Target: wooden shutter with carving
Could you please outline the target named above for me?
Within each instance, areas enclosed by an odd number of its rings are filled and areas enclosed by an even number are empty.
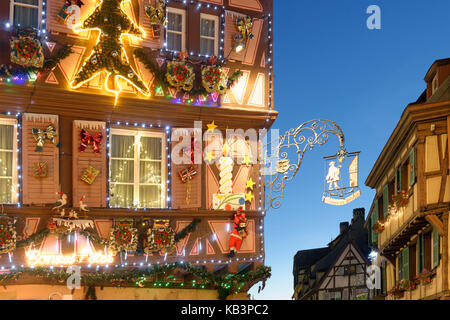
[[[182,143],[182,137],[176,141],[172,140],[171,145],[171,168],[172,172],[171,177],[172,208],[175,209],[201,208],[202,168],[201,164],[194,164],[192,165],[196,172],[195,176],[188,182],[183,182],[179,174],[181,171],[189,168],[190,164],[185,163],[181,164],[176,164],[174,159],[178,156],[173,153],[179,150],[179,156],[181,157],[183,152],[182,148],[176,148],[177,144]],[[195,149],[200,149],[196,152],[201,152],[201,141],[195,139],[194,143]],[[193,137],[193,129],[184,129],[189,136]],[[184,150],[184,152],[188,152],[190,156],[190,150]]]
[[[58,198],[57,193],[60,187],[59,182],[59,146],[57,141],[59,141],[59,120],[57,115],[24,113],[23,117],[22,136],[23,187],[23,204],[46,204],[55,203]],[[53,125],[57,134],[56,139],[53,143],[50,139],[45,139],[41,152],[37,150],[37,142],[33,134],[33,129],[37,130],[44,131],[51,125]]]
[[[97,121],[87,121],[75,120],[73,123],[72,139],[73,143],[72,150],[72,159],[73,199],[74,207],[78,207],[80,199],[85,196],[83,203],[91,207],[106,207],[106,178],[107,174],[106,155],[106,123]],[[94,146],[92,140],[85,147],[84,151],[80,151],[81,141],[81,130],[85,130],[90,136],[101,135],[101,141],[98,147],[98,153],[94,152]],[[98,169],[98,174],[95,175]],[[91,181],[94,176],[95,178]]]

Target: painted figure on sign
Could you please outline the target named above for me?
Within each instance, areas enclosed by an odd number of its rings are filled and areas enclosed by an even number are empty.
[[[242,210],[242,207],[239,208],[234,216],[234,220],[233,229],[230,236],[229,243],[230,252],[227,256],[231,258],[235,256],[236,251],[240,250],[243,240],[248,236],[247,220],[245,214]]]
[[[338,183],[338,182],[340,179],[340,170],[341,166],[339,164],[336,168],[335,163],[335,161],[331,161],[329,164],[329,168],[328,173],[326,177],[326,180],[329,186],[329,188],[330,190],[339,188]]]

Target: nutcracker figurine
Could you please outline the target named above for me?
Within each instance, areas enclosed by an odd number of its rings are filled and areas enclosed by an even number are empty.
[[[240,248],[244,239],[247,237],[248,233],[247,224],[247,220],[245,214],[242,210],[244,208],[239,207],[234,217],[234,222],[233,229],[230,236],[229,243],[230,252],[227,257],[232,258],[235,254]]]

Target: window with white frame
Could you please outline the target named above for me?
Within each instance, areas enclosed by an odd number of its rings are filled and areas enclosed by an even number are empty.
[[[200,18],[200,54],[202,55],[209,56],[218,55],[218,35],[219,31],[218,24],[218,17],[216,16],[201,13]]]
[[[111,129],[110,150],[110,207],[117,207],[126,208],[130,207],[147,208],[164,208],[166,205],[166,191],[167,171],[166,140],[163,132],[143,131],[138,131],[119,129]]]
[[[28,27],[39,28],[41,20],[42,14],[42,0],[10,0],[10,21],[11,25],[23,27]]]
[[[181,9],[167,7],[167,24],[166,41],[168,50],[177,51],[181,51],[186,49],[186,44],[185,46],[186,38],[186,11]]]
[[[15,119],[4,119],[0,118],[0,204],[12,204],[18,202],[17,167],[17,124]]]

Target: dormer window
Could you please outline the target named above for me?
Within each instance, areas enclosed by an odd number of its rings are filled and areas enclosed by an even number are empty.
[[[437,91],[438,87],[438,78],[437,74],[436,74],[433,79],[432,82],[432,94],[433,94]]]

